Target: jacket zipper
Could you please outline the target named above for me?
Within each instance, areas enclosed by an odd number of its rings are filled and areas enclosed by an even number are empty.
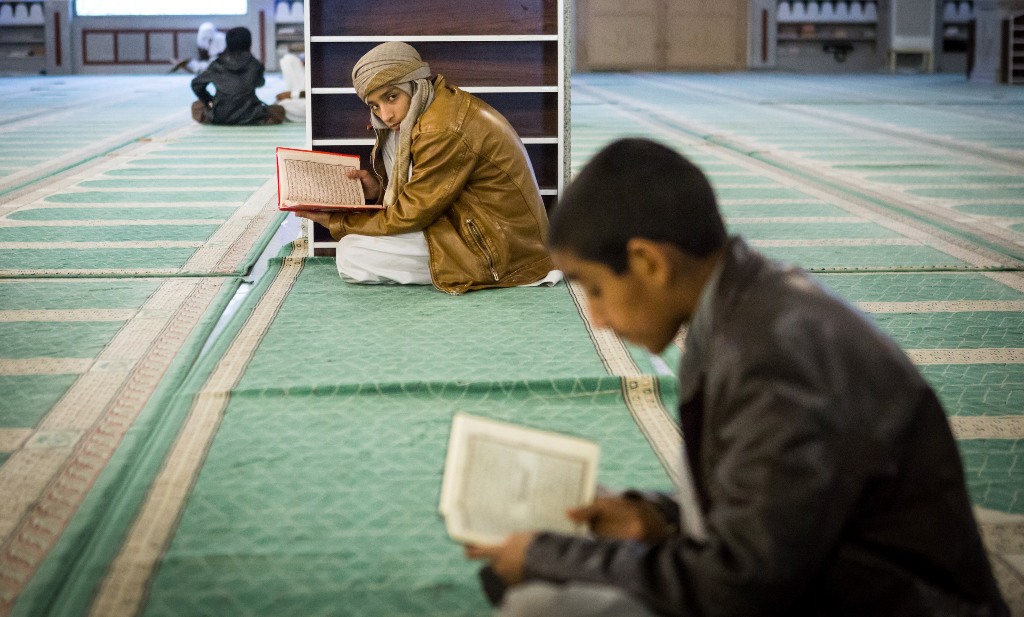
[[[488,268],[495,282],[499,282],[499,277],[494,265],[494,262],[491,254],[484,243],[483,238],[473,219],[468,218],[466,221],[467,226],[479,248],[483,253],[486,259]]]

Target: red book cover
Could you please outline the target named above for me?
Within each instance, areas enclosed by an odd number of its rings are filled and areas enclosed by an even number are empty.
[[[276,150],[276,171],[278,194],[278,209],[286,211],[304,210],[319,211],[362,211],[383,209],[381,205],[367,204],[359,179],[347,178],[347,172],[360,169],[360,158],[354,155],[279,147]]]

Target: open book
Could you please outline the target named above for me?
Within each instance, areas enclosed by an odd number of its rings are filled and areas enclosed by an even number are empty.
[[[278,191],[278,210],[306,210],[334,211],[341,210],[374,210],[383,209],[380,205],[366,204],[362,186],[359,180],[346,177],[347,172],[360,169],[360,161],[358,156],[316,151],[277,147],[276,152]]]
[[[459,412],[453,416],[443,476],[439,509],[450,537],[459,542],[475,544],[498,544],[511,532],[541,530],[581,534],[586,528],[566,518],[566,509],[590,503],[595,496],[599,446],[592,442],[571,436],[521,426]]]

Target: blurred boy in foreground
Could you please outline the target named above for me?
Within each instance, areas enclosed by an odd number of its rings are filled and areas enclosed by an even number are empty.
[[[485,560],[507,586],[501,615],[617,616],[681,615],[939,615],[1008,616],[982,545],[966,491],[959,453],[939,400],[898,345],[849,304],[832,295],[801,270],[770,261],[737,237],[728,237],[709,182],[697,167],[667,148],[645,139],[617,141],[598,154],[574,180],[553,213],[549,244],[555,265],[585,291],[592,321],[655,353],[664,350],[684,323],[689,325],[680,371],[680,422],[705,528],[699,532],[680,523],[679,506],[667,496],[634,492],[598,500],[567,514],[591,527],[589,538],[538,532],[514,534],[501,545],[465,547],[468,557]]]

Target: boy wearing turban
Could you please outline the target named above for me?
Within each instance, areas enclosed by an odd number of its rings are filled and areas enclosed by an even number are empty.
[[[383,210],[366,213],[335,213],[300,211],[295,214],[326,226],[336,241],[339,274],[347,281],[361,283],[431,284],[452,295],[483,288],[529,285],[560,280],[545,250],[548,221],[532,167],[522,142],[507,120],[482,100],[450,84],[440,75],[431,78],[431,70],[411,45],[390,41],[372,49],[357,62],[351,75],[357,95],[369,106],[376,140],[371,156],[371,171],[363,170],[349,174],[360,179],[368,200],[385,205]]]
[[[182,70],[195,74],[204,71],[217,56],[226,50],[226,34],[218,30],[212,22],[205,22],[199,26],[197,34],[197,44],[198,58],[186,59],[172,59],[171,73]]]

